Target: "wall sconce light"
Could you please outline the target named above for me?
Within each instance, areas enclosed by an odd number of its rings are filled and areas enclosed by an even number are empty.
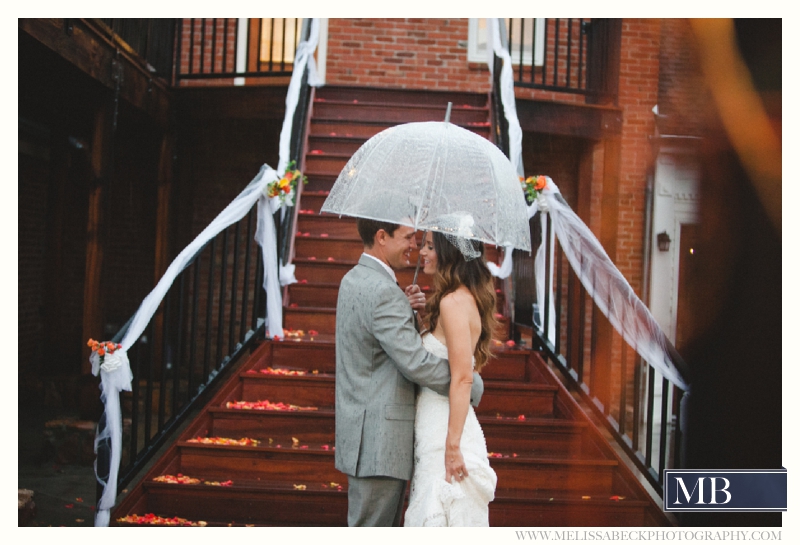
[[[657,242],[659,250],[663,252],[669,251],[671,239],[666,231],[658,234],[657,237]]]

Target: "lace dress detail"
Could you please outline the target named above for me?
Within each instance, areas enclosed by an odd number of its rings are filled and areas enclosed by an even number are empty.
[[[488,526],[488,505],[494,498],[497,477],[489,462],[485,438],[471,405],[469,409],[461,439],[461,449],[469,476],[462,481],[445,482],[444,454],[449,416],[449,399],[423,386],[418,396],[415,425],[414,472],[412,479],[409,504],[404,521],[405,526]],[[423,338],[423,346],[436,356],[447,358],[447,347],[428,332]]]

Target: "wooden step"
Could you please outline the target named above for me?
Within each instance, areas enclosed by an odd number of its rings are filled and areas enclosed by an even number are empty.
[[[320,215],[316,213],[302,213],[298,215],[298,223],[297,230],[302,233],[309,233],[313,236],[319,236],[324,234],[329,236],[356,239],[360,239],[356,226],[356,219],[346,216]]]
[[[284,327],[288,329],[313,330],[325,334],[335,334],[336,312],[335,306],[331,308],[321,307],[288,307],[284,309]]]
[[[310,126],[310,136],[323,136],[336,137],[343,136],[346,138],[362,138],[367,139],[389,128],[398,124],[393,122],[375,121],[362,121],[312,118]],[[491,127],[486,125],[469,125],[462,127],[483,137],[489,139],[491,136]]]
[[[366,140],[388,128],[396,125],[396,123],[373,121],[335,120],[328,119],[312,118],[310,126],[310,137],[322,137],[355,139]]]
[[[303,406],[329,407],[335,404],[335,384],[333,375],[312,374],[301,376],[268,375],[260,373],[256,370],[251,370],[240,374],[242,385],[241,399],[249,401],[281,399],[288,400],[293,404]]]
[[[304,190],[301,197],[300,205],[301,209],[312,210],[315,214],[319,214],[322,206],[330,192],[328,191],[314,191]]]
[[[315,155],[310,154],[306,155],[306,170],[310,172],[333,175],[338,176],[352,156],[352,154],[334,153]]]
[[[330,191],[332,188],[338,176],[338,172],[334,174],[328,173],[310,172],[306,169],[304,173],[308,178],[307,182],[304,186],[304,191]]]
[[[332,339],[328,341],[309,341],[308,337],[297,342],[286,340],[279,342],[272,342],[273,348],[271,361],[262,364],[257,368],[263,368],[267,367],[295,369],[311,371],[316,370],[320,373],[331,374],[335,372],[335,345]]]
[[[321,408],[317,411],[271,411],[227,409],[223,407],[211,407],[208,411],[211,418],[209,429],[198,434],[202,436],[239,438],[246,437],[263,441],[268,441],[270,437],[299,437],[310,443],[334,444],[335,424],[333,407]],[[276,402],[291,402],[283,399],[269,400]]]
[[[546,385],[493,381],[485,385],[485,391],[476,413],[480,416],[492,416],[501,415],[506,416],[545,417],[553,416],[555,395],[557,391],[557,387]]]
[[[311,260],[298,258],[293,260],[295,267],[295,276],[299,282],[312,283],[340,284],[344,275],[358,263],[354,260],[346,261]],[[399,271],[395,271],[398,282],[402,288],[411,284],[414,278],[414,268],[410,268]],[[420,272],[418,276],[417,281],[420,286],[432,286],[433,282],[430,276]]]
[[[527,351],[509,350],[504,347],[493,346],[492,350],[495,355],[481,370],[481,377],[486,381],[495,381],[493,380],[508,381],[529,382],[529,377],[527,357]]]
[[[351,156],[360,148],[367,139],[366,137],[348,136],[344,135],[330,136],[330,134],[310,134],[308,141],[308,149],[306,153],[306,158],[320,154],[343,154]]]
[[[557,457],[561,459],[570,459],[595,456],[599,454],[596,450],[588,447],[586,437],[587,425],[563,419],[529,418],[523,421],[511,418],[500,419],[491,417],[479,417],[489,451],[508,456],[525,452],[539,456]]]
[[[604,460],[588,460],[574,459],[558,460],[550,458],[534,458],[524,455],[519,455],[515,458],[490,458],[490,464],[497,474],[498,478],[497,488],[504,490],[521,490],[534,491],[542,489],[554,489],[577,492],[583,495],[600,494],[611,495],[613,490],[613,476],[618,464],[614,461]]]
[[[321,100],[371,102],[381,102],[403,104],[422,104],[440,106],[446,106],[449,101],[455,105],[478,107],[486,107],[488,103],[488,93],[481,93],[454,91],[427,90],[346,86],[324,86],[316,91],[316,99]]]
[[[331,445],[309,445],[298,433],[297,442],[282,444],[279,448],[276,439],[271,444],[252,447],[208,445],[185,442],[179,443],[179,467],[182,474],[211,481],[250,479],[257,476],[260,480],[297,482],[300,477],[304,482],[339,482],[342,476],[334,467],[334,450]],[[523,453],[515,457],[503,458],[490,458],[490,464],[498,476],[497,490],[524,490],[532,492],[544,489],[554,489],[579,492],[583,495],[598,494],[613,495],[613,473],[617,462],[602,460],[558,460],[550,458],[537,458]]]
[[[301,307],[324,307],[335,308],[337,303],[338,296],[339,284],[335,283],[295,283],[288,286],[288,290],[289,296],[287,302],[290,307],[298,306]],[[503,308],[503,297],[498,295],[497,302],[497,312],[501,312]],[[426,285],[421,287],[423,291],[430,296],[432,286]],[[497,375],[496,379],[502,379],[503,377]],[[422,280],[418,277],[418,282]]]
[[[323,482],[313,483],[308,481],[306,490],[296,490],[293,485],[298,483],[280,482],[260,482],[251,480],[239,485],[224,487],[201,485],[174,485],[154,482],[146,483],[146,512],[154,512],[162,516],[178,516],[192,520],[202,520],[213,517],[213,521],[273,525],[346,526],[347,508],[347,491],[321,487]]]
[[[594,495],[577,492],[556,490],[543,490],[534,494],[521,491],[505,491],[497,490],[494,501],[490,503],[490,526],[506,527],[510,526],[539,527],[569,527],[580,535],[580,530],[574,527],[634,527],[651,526],[652,523],[646,513],[648,506],[647,502],[626,497],[620,500],[611,500],[612,495]],[[535,540],[531,531],[522,529],[517,532],[527,534],[529,539]],[[550,530],[550,539],[555,539],[555,532]],[[539,539],[547,540],[539,535]],[[589,496],[588,500],[582,497]]]
[[[185,475],[209,481],[220,481],[233,480],[234,484],[247,480],[280,481],[298,484],[304,482],[325,483],[336,482],[346,489],[346,477],[334,468],[334,454],[333,445],[326,445],[327,449],[318,444],[310,445],[299,438],[296,448],[290,440],[277,448],[277,441],[273,441],[272,445],[261,445],[254,447],[221,446],[182,442],[178,444],[179,450],[180,472]]]
[[[432,121],[443,121],[446,113],[446,104],[442,105],[376,103],[326,100],[314,100],[314,118],[335,121],[345,120],[350,121],[375,121],[398,124],[402,123]],[[488,126],[489,113],[488,108],[466,107],[453,105],[450,120],[452,124],[465,126]]]
[[[311,284],[300,284],[296,283],[289,286],[289,304],[304,307],[326,307],[335,308],[337,303],[339,287],[339,284],[334,283],[324,284],[319,283]]]
[[[150,494],[139,503],[137,515],[152,512],[165,517],[179,516],[193,520],[202,520],[210,527],[254,525],[279,526],[346,526],[347,505],[346,478],[336,482],[343,485],[342,490],[331,489],[330,483],[306,483],[306,490],[297,490],[285,482],[243,481],[230,487],[215,487],[204,485],[173,485],[158,483],[149,483],[145,486]],[[575,527],[645,527],[655,525],[647,513],[647,502],[623,496],[615,500],[608,496],[590,495],[558,490],[542,490],[534,492],[498,490],[489,506],[489,525],[499,527],[548,527],[549,539],[555,539],[555,528],[568,527],[579,535],[581,531]],[[517,532],[534,532],[523,528]],[[529,539],[546,539],[538,535]],[[319,490],[313,489],[313,484],[319,484]],[[124,526],[112,520],[112,525]]]
[[[360,238],[333,236],[324,237],[317,235],[307,235],[303,234],[296,237],[295,242],[295,257],[306,259],[313,257],[319,260],[327,260],[328,257],[333,257],[337,260],[357,261],[360,257],[364,250],[364,245]]]
[[[293,261],[295,268],[294,275],[299,283],[305,283],[315,284],[319,283],[340,285],[343,276],[356,265],[354,261],[311,261],[307,259],[294,259]]]

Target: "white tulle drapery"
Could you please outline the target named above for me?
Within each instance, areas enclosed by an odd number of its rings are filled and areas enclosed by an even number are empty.
[[[279,140],[279,161],[277,167],[277,172],[284,173],[290,159],[290,142],[294,115],[298,103],[303,74],[308,66],[308,84],[315,87],[322,85],[317,72],[315,60],[313,56],[319,42],[319,18],[311,18],[310,23],[310,30],[308,39],[299,43],[297,47],[290,84],[287,90],[285,116]]]
[[[512,62],[508,49],[502,45],[500,35],[500,24],[506,24],[499,18],[489,18],[486,24],[491,45],[487,61],[489,68],[492,73],[494,68],[494,55],[500,57],[503,61],[500,77],[500,95],[506,120],[508,124],[509,152],[509,160],[519,176],[524,176],[521,147],[522,147],[522,132],[516,111]]]
[[[569,262],[598,307],[622,336],[642,357],[675,385],[686,391],[688,387],[675,366],[667,350],[668,340],[651,314],[607,255],[592,232],[564,201],[555,183],[548,177],[548,185],[539,196],[528,208],[529,219],[541,210],[542,233],[546,233],[546,214],[550,215],[552,227],[549,231],[550,243],[549,270],[546,272],[545,241],[541,243],[534,261],[537,295],[540,306],[539,332],[551,342],[555,342],[555,316],[553,288],[554,241],[557,237]],[[522,133],[516,112],[512,64],[508,49],[501,44],[500,25],[505,23],[499,18],[486,19],[491,47],[486,61],[493,72],[495,54],[503,60],[500,78],[500,95],[509,130],[509,160],[520,176],[524,177],[521,149]],[[501,279],[508,278],[513,268],[513,246],[505,246],[503,264],[487,263],[491,273]],[[545,276],[549,278],[550,293],[545,297]],[[548,331],[544,333],[545,313],[548,317]],[[545,300],[549,301],[548,309],[543,308]]]
[[[544,335],[544,317],[545,285],[544,281],[546,264],[545,255],[545,244],[540,244],[534,260],[534,270],[536,282],[537,299],[540,303],[539,310],[540,315],[539,324],[539,332]],[[555,343],[555,310],[552,290],[553,286],[553,264],[555,232],[551,228],[550,233],[550,243],[549,296],[550,317],[548,321],[548,331],[546,337],[551,343]],[[505,246],[504,251],[504,257],[501,267],[491,262],[486,263],[493,276],[503,279],[507,278],[511,273],[513,268],[513,246]],[[528,219],[533,218],[540,209],[540,204],[546,207],[546,202],[542,200],[536,200],[528,206]],[[546,233],[546,216],[543,212],[540,217],[542,233]]]
[[[638,297],[627,281],[611,260],[593,233],[568,205],[551,179],[547,176],[547,185],[536,201],[540,210],[550,215],[553,233],[558,240],[563,252],[574,271],[600,311],[606,316],[612,325],[643,359],[679,388],[686,391],[688,386],[673,362],[668,349],[669,341],[647,307]],[[544,263],[535,265],[537,279],[544,276]],[[541,244],[536,260],[543,262],[544,258]],[[555,313],[551,305],[551,325],[555,319]],[[549,273],[552,280],[552,253],[550,258],[551,268]],[[544,300],[543,295],[539,295],[540,301]]]
[[[288,165],[290,153],[289,147],[295,111],[298,103],[303,73],[308,65],[308,84],[314,86],[321,85],[313,56],[319,40],[319,19],[312,18],[309,38],[298,45],[293,72],[286,98],[286,111],[279,142],[279,162],[277,172],[265,164],[255,178],[173,261],[155,288],[145,299],[131,321],[125,335],[121,341],[122,349],[105,356],[102,365],[95,351],[90,359],[94,376],[101,376],[101,399],[105,406],[105,425],[96,432],[95,452],[102,441],[110,440],[110,465],[107,480],[100,478],[95,467],[96,478],[104,487],[95,519],[95,526],[109,526],[110,510],[115,504],[122,443],[122,422],[119,395],[120,390],[131,391],[132,376],[127,351],[139,338],[179,273],[184,270],[205,244],[224,229],[244,217],[258,201],[258,213],[256,239],[262,249],[264,272],[264,288],[266,292],[266,319],[269,335],[283,339],[282,314],[280,286],[296,282],[293,265],[279,266],[277,259],[277,241],[273,217],[279,208],[284,215],[287,208],[276,198],[268,199],[265,191],[268,184],[279,179],[278,172],[283,173]]]
[[[670,381],[684,391],[688,391],[688,386],[674,364],[667,348],[669,341],[652,315],[608,256],[592,232],[565,202],[558,188],[549,176],[547,185],[535,201],[528,206],[528,218],[533,218],[539,211],[542,233],[548,233],[546,226],[547,214],[551,219],[549,268],[546,272],[546,243],[542,240],[537,251],[534,262],[537,298],[540,303],[538,331],[551,343],[555,345],[555,314],[553,290],[554,286],[553,276],[555,239],[557,238],[569,263],[597,306],[623,338],[651,365]],[[503,264],[499,267],[493,263],[487,264],[493,274],[501,278],[509,277],[513,264],[512,257],[513,247],[506,247]],[[544,301],[549,300],[548,311],[548,332],[544,332],[545,316]],[[545,294],[545,276],[549,278],[549,293]]]

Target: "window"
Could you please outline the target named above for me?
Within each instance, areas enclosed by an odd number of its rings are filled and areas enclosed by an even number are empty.
[[[530,66],[535,59],[535,66],[542,66],[544,59],[544,38],[545,18],[505,18],[506,28],[506,35],[511,37],[510,52],[513,64],[519,64],[521,53],[523,65]],[[468,62],[486,62],[487,53],[490,49],[488,39],[487,18],[471,18],[469,22],[468,45]]]
[[[261,19],[261,36],[259,57],[260,63],[287,64],[293,63],[302,25],[303,18],[274,18],[274,19]]]

